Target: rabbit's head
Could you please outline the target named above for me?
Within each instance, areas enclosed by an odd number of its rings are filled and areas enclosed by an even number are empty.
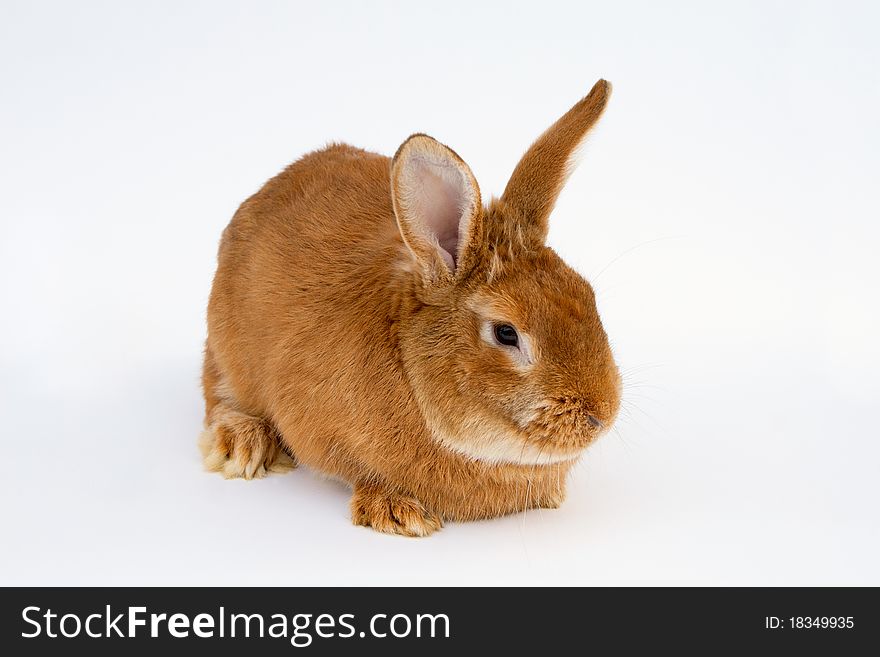
[[[405,246],[400,259],[412,292],[398,331],[404,369],[433,436],[445,446],[476,460],[525,464],[546,464],[573,460],[614,421],[620,402],[620,377],[588,283],[545,244],[549,216],[569,170],[573,153],[602,112],[610,94],[610,84],[600,80],[589,93],[536,141],[519,162],[501,198],[484,207],[472,172],[454,151],[425,135],[413,135],[400,148],[392,161],[391,191],[396,219]]]

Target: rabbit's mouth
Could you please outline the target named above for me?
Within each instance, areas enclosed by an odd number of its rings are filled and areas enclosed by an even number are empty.
[[[552,441],[542,441],[513,425],[505,422],[492,421],[485,418],[478,420],[471,418],[467,423],[454,430],[445,430],[435,427],[432,431],[434,439],[448,449],[472,460],[494,464],[506,464],[545,466],[573,461],[581,455],[582,447],[572,447]]]
[[[497,464],[504,463],[522,465],[550,465],[573,461],[610,426],[614,414],[595,406],[588,407],[582,400],[570,397],[561,397],[544,401],[533,409],[526,421],[516,423],[483,415],[473,416],[461,424],[441,420],[432,429],[433,438],[445,447],[472,460]]]
[[[554,452],[569,453],[578,453],[598,439],[613,423],[615,409],[611,404],[589,403],[580,397],[558,397],[544,400],[532,410],[523,423],[523,430],[530,440]]]

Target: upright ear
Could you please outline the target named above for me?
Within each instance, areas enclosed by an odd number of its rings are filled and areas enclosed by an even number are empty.
[[[482,219],[482,207],[479,189],[471,170],[454,151],[426,135],[415,134],[402,144],[393,158],[391,173],[391,188],[394,211],[403,240],[427,279],[432,282],[458,273],[469,268],[476,242],[480,237],[480,223]]]
[[[586,134],[601,116],[611,94],[611,84],[604,80],[599,80],[586,97],[582,99],[540,136],[525,153],[512,174],[501,199],[505,205],[513,210],[529,236],[543,243],[547,235],[548,219],[566,179],[573,166],[573,156]]]

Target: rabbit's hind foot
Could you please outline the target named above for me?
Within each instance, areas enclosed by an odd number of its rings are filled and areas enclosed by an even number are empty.
[[[207,429],[200,435],[199,444],[207,470],[219,472],[226,478],[238,478],[251,479],[264,477],[271,473],[285,473],[296,467],[296,461],[282,446],[279,435],[269,421],[240,412],[220,403],[213,408],[207,422]]]

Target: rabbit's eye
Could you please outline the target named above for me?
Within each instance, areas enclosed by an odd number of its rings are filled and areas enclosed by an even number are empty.
[[[519,340],[516,330],[511,326],[507,324],[496,324],[493,328],[495,338],[500,344],[508,346],[518,346]]]

